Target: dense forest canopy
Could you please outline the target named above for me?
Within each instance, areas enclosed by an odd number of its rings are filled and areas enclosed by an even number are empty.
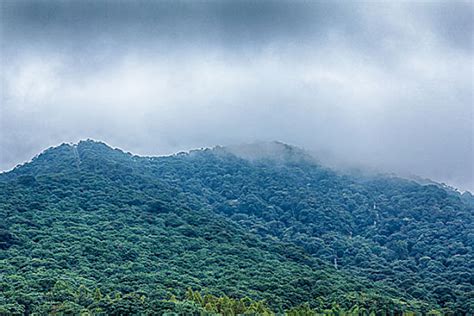
[[[243,313],[305,315],[317,313],[379,313],[470,314],[474,312],[473,244],[474,240],[473,213],[474,199],[470,193],[462,194],[437,184],[423,184],[395,177],[342,174],[319,165],[305,151],[280,143],[197,150],[165,157],[139,157],[108,146],[103,143],[87,140],[74,145],[65,144],[47,150],[28,163],[0,175],[0,314],[132,314],[199,313],[232,315]]]

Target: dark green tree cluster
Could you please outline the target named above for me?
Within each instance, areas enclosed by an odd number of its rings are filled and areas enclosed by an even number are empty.
[[[93,141],[85,141],[75,145],[63,145],[46,151],[28,163],[0,176],[0,314],[96,313],[115,314],[216,313],[274,312],[295,315],[312,315],[316,313],[419,313],[468,314],[474,311],[472,263],[473,229],[473,206],[470,196],[435,184],[422,185],[415,182],[387,176],[342,175],[322,167],[301,151],[289,146],[278,144],[279,151],[261,156],[254,154],[250,159],[226,148],[207,149],[165,157],[138,157]],[[259,153],[258,146],[247,151]]]

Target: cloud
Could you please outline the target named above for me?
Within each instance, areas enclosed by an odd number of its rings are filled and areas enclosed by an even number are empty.
[[[473,190],[473,102],[472,43],[466,34],[472,34],[472,17],[463,8],[473,6],[466,2],[455,2],[450,5],[431,3],[425,5],[404,3],[397,4],[304,2],[294,4],[289,2],[157,2],[145,1],[138,5],[131,2],[22,2],[2,2],[2,97],[0,124],[1,168],[6,169],[27,159],[48,145],[92,137],[140,154],[163,154],[196,147],[267,140],[279,140],[301,146],[319,153],[330,153],[332,163],[369,167],[406,174],[416,174]]]

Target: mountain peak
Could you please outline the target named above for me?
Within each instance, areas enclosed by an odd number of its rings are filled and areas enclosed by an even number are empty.
[[[29,162],[19,165],[12,170],[12,176],[27,173],[37,174],[68,172],[75,172],[87,161],[89,165],[93,165],[111,163],[129,162],[132,154],[111,146],[102,141],[88,138],[77,142],[61,143],[60,145],[49,147],[34,157]],[[253,161],[267,160],[279,163],[298,162],[316,162],[315,158],[303,149],[278,141],[262,142],[251,143],[211,148],[207,149],[209,152],[230,154],[246,160]],[[203,150],[191,150],[190,153],[196,152],[200,152]]]
[[[59,173],[77,171],[84,160],[92,161],[113,160],[121,160],[124,156],[128,158],[129,154],[125,153],[119,149],[113,148],[104,142],[90,139],[81,140],[76,143],[62,143],[56,146],[52,146],[44,150],[29,161],[17,166],[10,172],[3,174],[20,175],[30,173],[34,175],[52,173]]]

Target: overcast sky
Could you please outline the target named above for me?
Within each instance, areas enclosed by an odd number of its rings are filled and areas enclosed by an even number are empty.
[[[375,2],[209,1],[24,1],[2,0],[0,4],[0,68],[1,92],[0,115],[0,169],[5,170],[29,159],[44,148],[61,143],[93,138],[138,154],[166,154],[198,147],[277,140],[303,147],[321,154],[332,163],[349,166],[364,166],[405,175],[414,174],[474,191],[473,104],[474,77],[473,70],[473,5],[471,1]]]

